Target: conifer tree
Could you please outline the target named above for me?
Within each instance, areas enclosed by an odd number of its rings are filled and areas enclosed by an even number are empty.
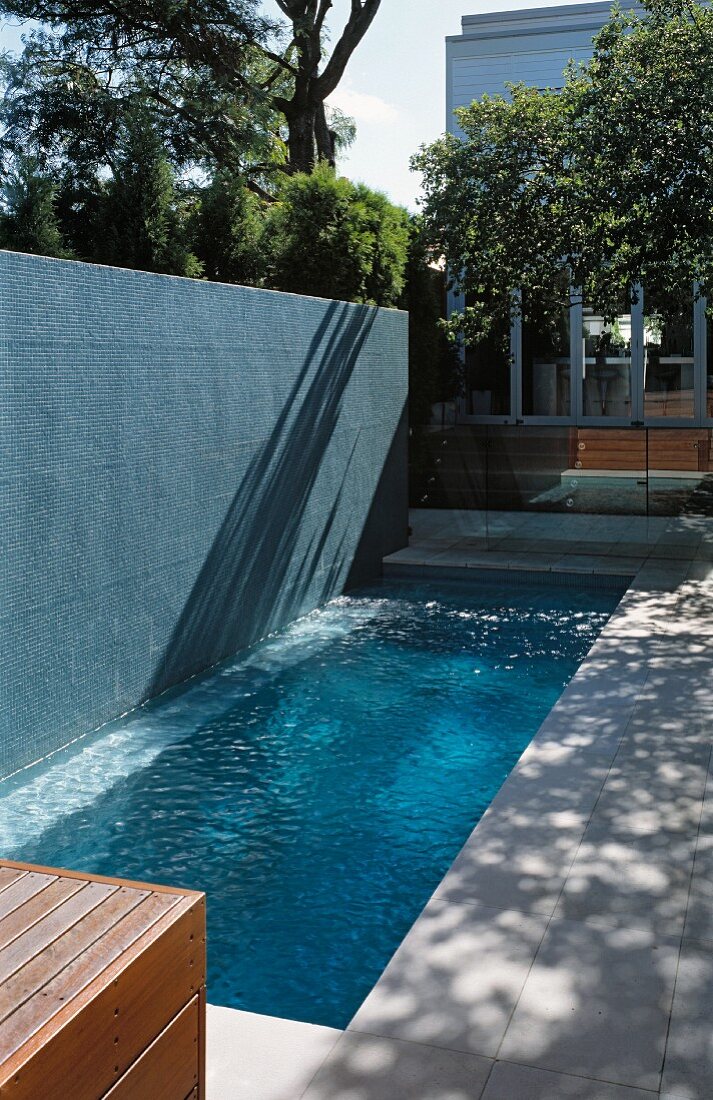
[[[18,162],[16,170],[4,187],[4,210],[0,218],[0,246],[11,250],[67,259],[71,254],[64,243],[56,211],[56,188],[51,178],[39,172],[31,160],[24,158]]]
[[[246,188],[244,179],[224,170],[217,173],[201,194],[197,214],[194,220],[194,250],[202,264],[206,277],[212,280],[249,285],[259,285],[262,266],[260,240],[262,225],[261,201]]]
[[[184,210],[174,174],[150,115],[142,104],[137,104],[127,114],[112,179],[107,184],[102,222],[95,248],[97,261],[136,269],[188,276],[198,276],[202,267],[187,245]]]

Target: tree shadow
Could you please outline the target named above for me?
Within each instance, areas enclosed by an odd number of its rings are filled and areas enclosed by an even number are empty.
[[[360,426],[340,422],[345,393],[377,316],[376,309],[333,302],[327,309],[270,435],[251,460],[192,589],[146,693],[152,697],[272,632],[341,590],[362,533],[358,514],[343,497],[348,484],[352,484]],[[352,435],[336,475],[330,445],[337,430]],[[330,485],[342,479],[326,510],[319,496],[318,480],[326,465],[332,463],[324,474]],[[386,463],[375,482],[389,478]]]
[[[657,1095],[662,1081],[673,1097],[712,1095],[713,1075],[709,1022],[713,997],[713,792],[710,675],[712,587],[688,581],[673,591],[661,590],[655,573],[625,597],[620,616],[615,616],[476,828],[438,889],[305,1095],[306,1100],[378,1100],[399,1093],[390,1086],[411,1079],[410,1100],[445,1094],[476,1100],[502,1100],[524,1094],[537,1100],[560,1097]],[[440,1093],[429,1077],[427,1052],[436,1050]],[[487,1086],[481,1079],[482,1060],[491,1060]]]

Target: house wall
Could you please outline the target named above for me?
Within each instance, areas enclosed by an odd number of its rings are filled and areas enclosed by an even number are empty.
[[[405,544],[407,535],[407,316],[402,313],[309,298],[0,252],[0,776],[8,774],[288,623],[354,583],[379,573],[381,557]]]
[[[521,82],[539,88],[560,88],[563,83],[563,73],[570,61],[586,61],[592,54],[592,38],[609,19],[612,5],[608,1],[603,3],[568,5],[549,8],[466,16],[462,19],[462,35],[447,38],[447,127],[450,132],[460,133],[452,114],[456,107],[468,105],[483,94],[505,94],[505,82]],[[640,8],[637,3],[625,2],[620,5],[625,10]]]

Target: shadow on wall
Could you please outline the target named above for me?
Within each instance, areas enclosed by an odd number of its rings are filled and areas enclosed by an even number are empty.
[[[378,312],[374,309],[335,302],[328,309],[271,434],[252,461],[220,527],[147,692],[150,698],[301,615],[309,591],[311,608],[334,593],[340,578],[338,564],[349,531],[344,533],[334,555],[338,563],[325,570],[321,566],[322,553],[342,507],[342,497],[357,443],[356,435],[337,491],[325,520],[297,561],[295,551],[304,516],[331,438],[339,421],[343,396]]]

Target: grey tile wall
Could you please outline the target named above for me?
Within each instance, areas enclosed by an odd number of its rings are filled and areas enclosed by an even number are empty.
[[[7,774],[256,640],[342,591],[346,584],[379,573],[381,557],[405,545],[407,528],[406,446],[407,318],[402,313],[262,291],[0,252],[0,775]]]

